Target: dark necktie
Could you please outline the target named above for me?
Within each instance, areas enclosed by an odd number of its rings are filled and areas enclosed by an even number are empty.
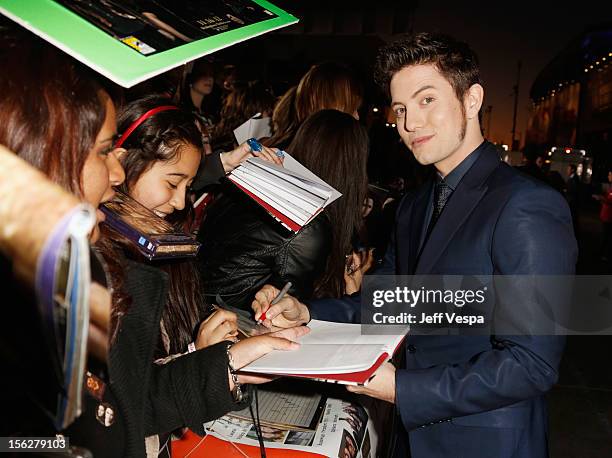
[[[452,192],[452,190],[448,184],[443,180],[439,181],[441,182],[436,183],[434,191],[434,206],[431,220],[430,225],[434,225],[439,217],[448,199]]]
[[[429,238],[429,236],[439,217],[448,199],[452,193],[452,189],[443,179],[435,184],[434,191],[434,195],[433,210],[431,218],[427,230],[425,241]]]

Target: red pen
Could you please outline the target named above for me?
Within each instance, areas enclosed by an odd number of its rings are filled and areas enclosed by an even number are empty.
[[[275,298],[274,298],[270,304],[270,306],[274,305],[280,301],[292,286],[292,284],[289,280],[279,292]],[[262,312],[259,319],[257,321],[258,324],[262,324],[266,319],[266,311]]]

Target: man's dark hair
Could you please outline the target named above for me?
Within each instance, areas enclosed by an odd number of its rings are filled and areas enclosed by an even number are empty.
[[[374,76],[375,80],[385,93],[389,96],[389,85],[393,75],[407,66],[432,64],[449,82],[453,88],[459,100],[463,100],[464,95],[473,84],[482,84],[477,55],[468,45],[444,34],[424,33],[417,33],[406,37],[380,49],[376,59]]]

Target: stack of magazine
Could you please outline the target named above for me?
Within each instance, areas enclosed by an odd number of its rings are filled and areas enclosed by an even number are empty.
[[[150,260],[157,259],[188,257],[195,257],[201,245],[189,235],[177,229],[165,220],[154,213],[126,194],[117,192],[113,200],[103,204],[100,208],[106,217],[105,223],[131,241],[141,254]]]
[[[230,181],[247,194],[286,227],[292,231],[297,232],[319,214],[321,210],[341,196],[341,194],[285,152],[283,167],[259,158],[250,158],[235,169],[228,177]]]

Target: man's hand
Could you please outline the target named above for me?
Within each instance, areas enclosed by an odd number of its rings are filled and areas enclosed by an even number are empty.
[[[259,320],[265,312],[264,326],[270,328],[274,326],[282,328],[289,328],[308,323],[310,320],[310,314],[306,305],[300,302],[292,296],[287,293],[277,304],[270,306],[271,303],[280,291],[272,285],[266,285],[258,291],[252,304],[252,308],[255,314],[255,319]]]
[[[225,172],[229,173],[244,161],[251,157],[258,157],[267,161],[272,162],[278,165],[283,165],[282,158],[278,157],[277,154],[278,149],[274,148],[269,148],[264,146],[261,152],[252,151],[250,147],[247,143],[243,143],[232,151],[223,153],[220,154],[220,159]]]
[[[391,363],[387,362],[380,367],[366,386],[347,386],[347,390],[358,394],[362,394],[394,404],[395,402],[395,375],[396,369]]]

